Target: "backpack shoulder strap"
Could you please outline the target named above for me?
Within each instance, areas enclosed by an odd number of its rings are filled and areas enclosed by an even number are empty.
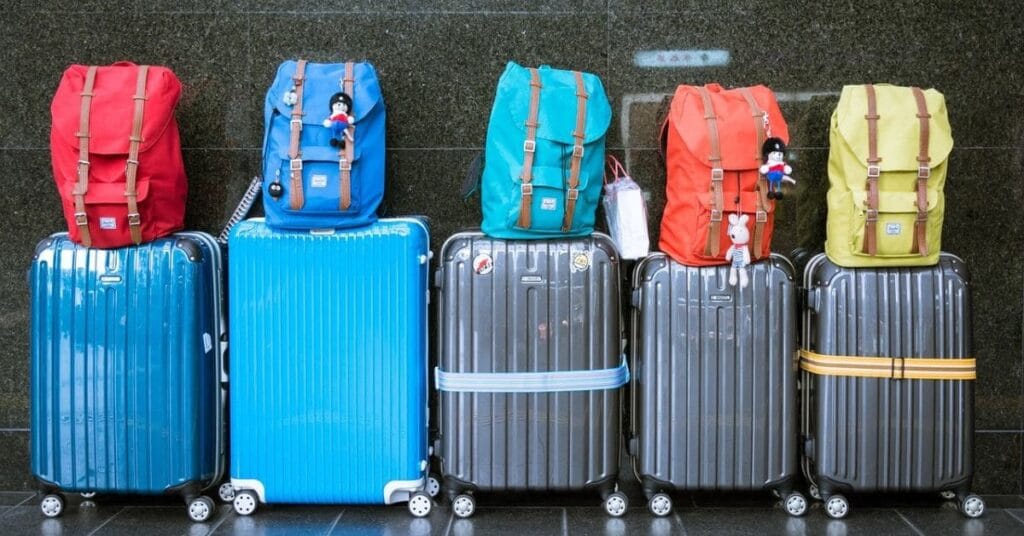
[[[523,167],[521,175],[521,197],[520,214],[516,226],[522,229],[529,229],[531,225],[532,187],[532,168],[536,146],[536,133],[538,125],[539,103],[542,87],[539,72],[536,68],[530,68],[531,78],[531,94],[528,117],[526,121],[527,132],[523,147],[524,153]]]
[[[760,258],[761,254],[767,221],[767,213],[770,202],[767,196],[767,182],[765,177],[759,173],[756,186],[757,196],[757,207],[755,215],[755,224],[752,239],[752,254],[753,258]],[[740,92],[748,103],[755,125],[757,142],[754,151],[754,159],[759,166],[761,159],[761,148],[766,138],[766,131],[767,113],[761,109],[749,88],[745,87],[740,89]]]
[[[928,247],[926,239],[928,201],[927,196],[927,185],[930,175],[929,137],[930,133],[929,119],[931,118],[924,95],[921,89],[917,87],[911,87],[918,110],[917,115],[920,125],[917,184],[917,215],[915,223],[915,231],[913,251],[923,256],[928,255]]]
[[[80,126],[77,135],[79,141],[78,180],[73,191],[75,206],[75,222],[79,230],[80,239],[83,245],[87,247],[91,246],[91,237],[88,226],[84,197],[88,190],[89,168],[90,164],[89,157],[89,144],[90,134],[89,130],[91,103],[96,74],[98,69],[96,66],[90,66],[87,71],[86,77],[81,96]]]
[[[710,152],[709,159],[712,165],[711,174],[711,210],[710,223],[704,251],[706,256],[717,257],[720,251],[720,241],[722,214],[724,205],[723,188],[724,172],[721,161],[720,141],[717,120],[709,93],[705,87],[698,87],[697,89],[703,101],[704,113],[709,133]]]
[[[293,82],[295,89],[296,101],[291,112],[289,149],[290,169],[290,209],[299,211],[304,205],[304,200],[302,180],[302,165],[300,145],[300,139],[302,127],[303,105],[304,73],[306,64],[306,60],[298,60],[293,78]]]
[[[567,186],[567,194],[562,227],[562,232],[568,232],[572,224],[578,192],[580,168],[584,152],[583,142],[585,137],[586,116],[588,95],[581,72],[573,71],[576,83],[577,110],[575,130],[573,134],[574,140],[570,166],[570,174]]]
[[[867,98],[867,113],[865,117],[868,124],[868,157],[866,161],[867,165],[867,201],[863,252],[871,256],[877,255],[876,240],[879,196],[878,185],[880,171],[877,147],[878,137],[877,127],[879,118],[877,111],[877,102],[875,89],[873,85],[869,84],[865,86]]]
[[[347,128],[349,140],[342,140],[342,147],[339,151],[339,207],[342,212],[349,209],[351,202],[351,190],[350,185],[351,167],[354,156],[354,146],[355,142],[354,135],[355,125],[350,122]],[[354,117],[354,64],[346,61],[343,82],[343,90],[353,101],[353,110],[349,110],[349,114]]]
[[[148,71],[148,65],[141,65],[138,70],[136,92],[133,98],[134,102],[134,110],[132,128],[129,146],[129,153],[126,164],[126,183],[125,196],[127,201],[129,230],[132,240],[135,244],[140,244],[142,239],[141,232],[141,217],[138,211],[136,183],[139,163],[139,153],[142,140],[143,117],[146,97],[146,87]]]

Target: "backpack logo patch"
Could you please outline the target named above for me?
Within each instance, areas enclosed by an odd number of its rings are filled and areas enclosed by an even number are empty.
[[[100,229],[107,230],[116,230],[117,228],[116,218],[112,217],[99,217],[99,223]]]
[[[902,226],[900,223],[887,223],[885,227],[885,234],[892,236],[901,234]]]
[[[557,203],[557,199],[550,197],[545,197],[541,199],[541,210],[553,211],[556,209]]]
[[[327,186],[327,176],[323,174],[315,174],[311,176],[311,187],[318,188],[323,188]]]

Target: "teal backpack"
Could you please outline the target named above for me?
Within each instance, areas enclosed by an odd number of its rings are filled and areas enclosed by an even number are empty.
[[[605,155],[605,133],[611,120],[611,108],[600,79],[593,74],[553,69],[547,66],[527,69],[509,61],[499,81],[487,133],[482,181],[483,232],[492,237],[508,239],[535,239],[563,236],[584,236],[592,233],[601,190]]]

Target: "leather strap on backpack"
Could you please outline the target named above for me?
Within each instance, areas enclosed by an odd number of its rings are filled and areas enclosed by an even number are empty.
[[[141,65],[138,70],[136,92],[133,97],[134,107],[132,129],[129,141],[129,152],[126,164],[126,183],[125,196],[127,200],[129,230],[132,240],[136,244],[140,244],[142,240],[141,231],[141,218],[138,211],[136,182],[139,163],[139,154],[142,141],[143,116],[146,98],[146,87],[148,71],[148,65]]]
[[[588,97],[581,72],[573,71],[576,82],[577,110],[576,127],[573,133],[574,143],[571,159],[566,201],[562,228],[562,232],[568,232],[572,224],[578,192],[580,168],[584,152],[584,146],[587,103]]]
[[[722,214],[724,205],[723,196],[723,189],[724,171],[721,165],[720,141],[717,122],[710,96],[705,87],[697,87],[703,101],[704,113],[709,133],[710,151],[709,159],[712,165],[711,174],[711,208],[710,223],[704,251],[705,256],[715,257],[719,256]]]
[[[865,118],[868,123],[868,138],[867,181],[866,216],[865,225],[863,252],[872,256],[877,254],[876,240],[879,196],[878,183],[880,172],[879,164],[881,160],[878,156],[877,147],[878,130],[877,126],[879,117],[877,110],[876,94],[873,85],[865,85],[867,96],[867,114]]]
[[[350,140],[343,140],[343,147],[339,152],[339,186],[340,190],[339,201],[339,208],[343,211],[348,210],[351,203],[351,190],[350,186],[351,168],[354,156],[354,131],[355,127],[350,120],[347,130]],[[353,109],[348,111],[349,117],[354,117],[354,64],[346,61],[343,82],[343,90],[353,101]]]
[[[753,258],[760,258],[762,249],[764,237],[768,219],[768,209],[770,201],[767,196],[767,179],[759,172],[756,186],[757,194],[757,206],[751,252]],[[755,166],[759,167],[761,162],[761,149],[767,136],[765,125],[767,114],[759,106],[749,88],[744,87],[739,90],[747,102],[754,120],[757,137],[757,142],[754,156]]]
[[[88,189],[89,167],[89,141],[90,137],[89,126],[91,103],[96,74],[98,69],[96,66],[90,66],[87,71],[83,89],[81,95],[80,127],[77,135],[79,143],[78,180],[73,191],[75,207],[75,223],[78,227],[81,243],[87,247],[91,246],[91,236],[89,231],[84,199]]]
[[[926,238],[928,199],[927,198],[927,183],[930,176],[929,135],[930,135],[929,124],[930,114],[929,114],[925,97],[921,89],[917,87],[911,87],[917,106],[920,126],[917,185],[917,214],[915,225],[914,245],[912,251],[924,256],[928,255],[928,249]]]
[[[296,100],[291,113],[290,128],[289,156],[290,162],[290,209],[295,210],[301,209],[304,204],[304,199],[302,181],[302,164],[300,148],[300,138],[302,127],[302,116],[304,73],[306,60],[298,60],[293,78]]]
[[[536,146],[536,132],[538,125],[537,121],[539,110],[540,95],[542,86],[538,69],[530,68],[531,78],[531,94],[529,114],[525,124],[527,128],[526,139],[523,146],[524,154],[523,167],[521,175],[521,202],[519,218],[516,225],[520,228],[528,229],[531,225],[532,189],[532,168]]]

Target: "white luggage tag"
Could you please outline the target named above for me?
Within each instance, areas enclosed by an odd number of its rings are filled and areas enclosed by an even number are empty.
[[[608,155],[605,177],[603,205],[609,232],[617,247],[620,255],[624,259],[638,259],[646,256],[650,248],[646,208],[642,190],[616,158]]]

